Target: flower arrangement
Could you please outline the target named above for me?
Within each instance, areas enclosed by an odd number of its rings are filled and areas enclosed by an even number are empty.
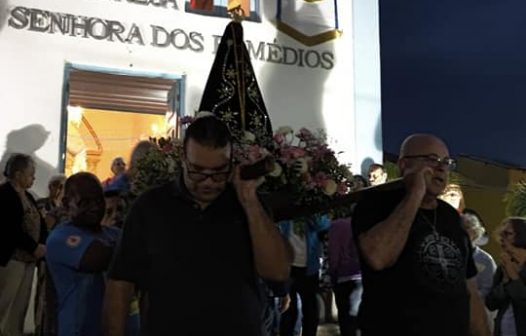
[[[300,129],[296,134],[291,127],[280,127],[274,134],[270,147],[266,148],[256,143],[256,136],[248,131],[242,132],[240,136],[235,136],[234,155],[235,160],[242,165],[256,162],[270,155],[274,160],[274,169],[264,177],[264,181],[260,187],[260,191],[275,197],[286,198],[286,202],[302,206],[329,204],[336,197],[344,195],[353,189],[353,179],[349,167],[338,162],[336,154],[326,143],[326,136],[321,132],[315,133],[305,128]],[[147,189],[167,182],[175,178],[181,167],[182,144],[179,139],[151,139],[157,146],[151,150],[138,162],[136,174],[134,180],[134,192],[139,193]],[[186,117],[180,121],[183,125],[191,123],[195,118]]]
[[[138,160],[133,176],[132,191],[136,196],[150,188],[164,184],[175,179],[181,169],[182,147],[182,142],[178,139],[166,138],[150,138],[149,140],[156,145],[152,148],[142,157]]]
[[[347,165],[340,164],[336,157],[336,153],[327,145],[325,135],[321,132],[315,133],[305,128],[300,129],[296,134],[291,127],[280,127],[274,135],[273,140],[273,146],[270,150],[275,160],[274,170],[267,175],[261,189],[268,192],[279,192],[286,191],[296,204],[307,205],[317,203],[330,202],[331,198],[347,194],[353,187],[352,173]]]

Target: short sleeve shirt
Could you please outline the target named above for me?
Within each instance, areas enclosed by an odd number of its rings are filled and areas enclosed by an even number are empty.
[[[81,261],[89,246],[96,240],[111,246],[115,245],[120,235],[120,229],[104,227],[100,234],[84,230],[69,223],[65,223],[57,226],[51,233],[46,242],[47,252],[46,259],[57,292],[59,336],[74,335],[99,336],[102,331],[101,323],[102,303],[104,292],[104,278],[103,273],[85,273],[79,271]]]
[[[370,268],[360,252],[364,290],[360,314],[360,322],[365,330],[371,331],[371,335],[382,335],[387,332],[394,335],[435,336],[433,335],[467,336],[469,324],[469,299],[466,280],[477,275],[472,256],[472,248],[468,238],[462,227],[460,217],[456,210],[440,199],[436,210],[419,209],[409,232],[408,240],[402,251],[400,256],[393,266],[377,272]],[[388,217],[405,195],[404,189],[392,191],[370,191],[356,208],[353,220],[353,227],[355,239]]]
[[[172,183],[149,191],[140,196],[132,206],[125,222],[123,237],[110,272],[110,278],[134,283],[146,292],[149,300],[149,308],[146,314],[146,331],[152,335],[173,335],[176,329],[180,335],[225,335],[235,331],[245,335],[260,335],[260,295],[257,283],[247,219],[233,188],[229,188],[203,211],[192,201],[182,183]]]

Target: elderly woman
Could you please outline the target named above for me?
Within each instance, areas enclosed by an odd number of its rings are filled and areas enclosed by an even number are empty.
[[[481,242],[485,242],[486,231],[479,216],[475,211],[470,209],[466,213],[466,208],[465,211],[461,216],[464,228],[469,237],[473,247],[473,257],[478,272],[476,276],[477,285],[479,294],[483,303],[492,288],[493,278],[497,267],[494,260],[490,254],[480,248]],[[487,310],[488,320],[492,329],[493,327],[494,313]]]
[[[476,278],[479,291],[483,301],[490,291],[492,286],[493,277],[496,270],[496,265],[490,254],[478,247],[480,241],[485,237],[485,230],[479,218],[474,213],[465,213],[461,215],[464,228],[468,235],[473,246],[473,256],[478,272]]]
[[[494,278],[492,289],[486,299],[486,306],[492,311],[497,310],[497,315],[495,321],[495,336],[526,336],[526,219],[518,217],[511,217],[504,220],[498,230],[498,238],[502,250],[501,261]]]
[[[46,228],[35,201],[28,190],[34,182],[35,166],[34,162],[30,156],[23,154],[13,154],[7,162],[4,174],[8,181],[0,186],[0,201],[3,217],[0,233],[0,335],[22,335],[25,314],[29,303],[32,282],[36,261],[44,256],[46,251],[45,245],[41,244],[46,238]]]
[[[116,177],[117,178],[120,175],[126,172],[126,164],[123,158],[119,156],[120,157],[116,157],[112,160],[111,169],[110,167],[112,174],[113,172],[113,176],[108,178],[102,182],[103,186],[105,187],[112,183]]]
[[[61,211],[62,205],[63,189],[66,178],[63,174],[53,176],[49,181],[48,186],[48,197],[39,199],[37,202],[38,207],[41,213],[45,220],[48,230],[51,230],[60,220],[64,213]]]

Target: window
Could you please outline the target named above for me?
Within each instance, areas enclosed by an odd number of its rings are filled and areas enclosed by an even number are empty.
[[[228,7],[231,6],[241,5],[242,10],[245,14],[245,19],[250,21],[261,22],[259,4],[259,0],[186,0],[186,12],[210,16],[225,17],[229,17],[228,12]]]

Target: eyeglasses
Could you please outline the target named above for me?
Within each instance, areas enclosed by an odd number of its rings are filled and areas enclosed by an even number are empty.
[[[231,174],[231,163],[227,171],[218,172],[214,173],[204,173],[190,170],[188,166],[188,163],[185,162],[185,163],[187,170],[187,175],[189,179],[195,182],[200,182],[204,181],[209,178],[210,178],[215,182],[223,182],[227,181]]]
[[[407,155],[409,156],[405,156],[402,158],[411,159],[423,159],[428,164],[431,166],[436,167],[443,165],[447,166],[450,170],[454,169],[456,165],[456,160],[448,157],[441,158],[435,155]]]

